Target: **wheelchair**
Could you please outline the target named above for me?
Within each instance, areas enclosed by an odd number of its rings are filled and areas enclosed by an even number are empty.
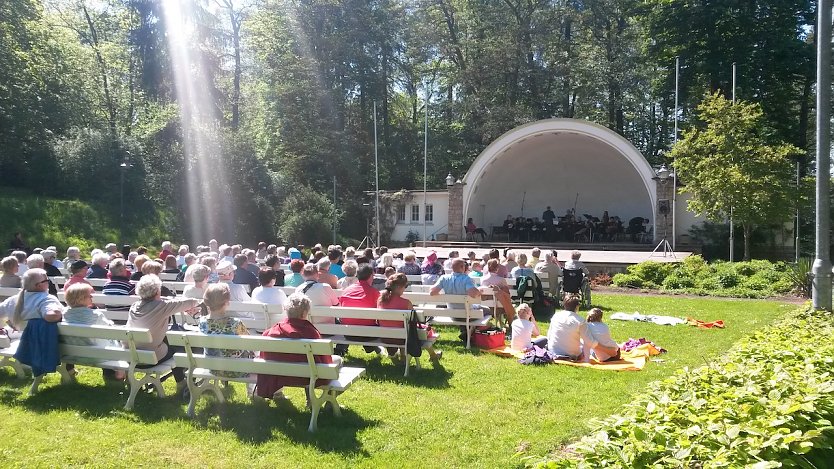
[[[561,291],[562,295],[570,293],[571,294],[579,295],[581,301],[580,306],[583,309],[589,309],[591,306],[591,292],[589,279],[581,269],[566,270],[566,268],[563,272],[563,278]]]

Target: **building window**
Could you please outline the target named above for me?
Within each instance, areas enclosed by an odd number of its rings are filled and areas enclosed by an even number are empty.
[[[428,222],[433,222],[433,205],[429,204],[426,205],[425,214],[425,221]]]
[[[405,205],[401,205],[397,207],[397,222],[400,223],[405,222],[405,213],[406,213],[405,209]]]
[[[419,222],[419,205],[415,204],[411,206],[411,221],[414,222]]]

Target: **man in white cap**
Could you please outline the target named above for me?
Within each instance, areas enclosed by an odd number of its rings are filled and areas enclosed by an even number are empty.
[[[243,301],[251,301],[250,297],[246,292],[244,285],[233,283],[235,268],[233,263],[223,260],[218,263],[215,271],[218,275],[219,281],[228,284],[230,291],[230,301],[234,301],[238,302]]]

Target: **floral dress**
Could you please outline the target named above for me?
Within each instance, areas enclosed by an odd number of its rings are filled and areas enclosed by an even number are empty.
[[[248,335],[248,331],[243,323],[238,319],[227,317],[216,319],[202,317],[199,321],[199,330],[204,334],[246,335]],[[206,349],[206,356],[237,358],[253,358],[253,352],[245,350],[221,349]],[[248,373],[224,371],[216,371],[212,370],[212,373],[219,377],[238,378],[248,376]]]

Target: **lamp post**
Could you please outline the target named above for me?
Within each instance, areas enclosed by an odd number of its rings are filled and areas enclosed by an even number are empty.
[[[813,276],[812,293],[813,307],[818,310],[832,311],[832,266],[830,258],[830,244],[831,240],[830,227],[830,164],[831,68],[832,4],[831,0],[820,0],[817,6],[818,19],[815,33],[817,45],[817,94],[816,137],[816,243],[815,258],[812,269]]]

